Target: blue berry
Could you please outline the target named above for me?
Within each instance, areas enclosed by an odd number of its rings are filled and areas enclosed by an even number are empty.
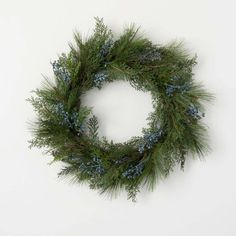
[[[122,176],[129,179],[133,179],[141,175],[143,171],[144,167],[144,164],[142,163],[140,163],[136,165],[130,165],[127,170],[122,173]]]
[[[64,81],[65,82],[69,82],[71,78],[70,77],[69,73],[62,65],[59,60],[57,61],[55,61],[52,63],[53,71],[55,75],[56,76],[60,79]]]
[[[77,112],[73,112],[71,116],[70,117],[71,123],[72,125],[78,133],[79,134],[84,133],[85,131],[85,127],[84,123],[81,123],[78,119],[79,113]]]
[[[176,91],[176,87],[173,85],[167,85],[166,92],[167,96],[172,96],[175,91]]]
[[[179,92],[183,94],[184,93],[188,91],[190,87],[188,83],[185,83],[181,85],[175,85],[171,84],[167,85],[166,90],[166,95],[170,97],[171,95],[172,97],[175,92]],[[180,80],[180,77],[176,76],[173,77],[169,80],[175,81]]]
[[[140,55],[139,60],[141,63],[152,62],[159,60],[161,60],[161,55],[158,48],[153,48],[149,49],[146,53],[145,51],[144,53]]]
[[[72,128],[72,125],[69,119],[69,114],[65,109],[63,104],[61,103],[59,103],[53,106],[54,113],[55,112],[61,119],[62,120],[58,123],[62,125],[66,125],[70,128]]]
[[[159,129],[161,130],[156,131],[158,132],[152,133],[145,133],[142,141],[139,145],[138,148],[139,153],[143,153],[147,148],[148,150],[152,148],[154,144],[158,142],[161,138],[163,135],[163,130]]]
[[[102,71],[103,72],[97,72],[99,73],[95,74],[94,79],[94,83],[96,87],[101,88],[104,81],[107,80],[108,77],[107,73],[106,73]]]
[[[106,57],[109,53],[111,49],[112,48],[114,43],[112,39],[108,39],[102,46],[100,51],[100,55],[103,57]]]
[[[80,171],[87,174],[91,176],[101,175],[103,174],[105,170],[102,164],[102,162],[100,158],[101,157],[95,156],[91,159],[93,160],[89,162],[84,163],[86,162],[81,163],[79,167]]]
[[[140,145],[138,149],[139,153],[143,153],[145,150],[145,144],[141,144],[143,145]]]
[[[63,104],[61,102],[52,106],[54,112],[60,117],[60,121],[59,123],[60,125],[64,125],[70,128],[74,128],[79,134],[84,132],[85,130],[84,124],[80,122],[79,123],[78,116],[78,112],[74,112],[71,114],[67,111],[66,110]]]
[[[188,111],[186,111],[189,116],[190,116],[194,119],[198,120],[205,116],[205,114],[200,112],[197,106],[194,105],[190,105],[187,110]]]

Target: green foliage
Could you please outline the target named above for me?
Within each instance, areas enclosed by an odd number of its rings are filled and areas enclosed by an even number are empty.
[[[94,138],[94,140],[98,138],[98,128],[99,130],[98,122],[96,116],[93,115],[88,121],[88,125],[89,135],[93,140]]]
[[[201,119],[203,115],[205,102],[211,101],[212,97],[203,87],[193,79],[193,68],[196,63],[196,57],[191,57],[181,43],[173,43],[165,46],[155,45],[145,37],[139,34],[138,29],[133,24],[115,39],[110,29],[105,26],[102,19],[96,18],[96,25],[93,34],[85,40],[75,32],[75,45],[70,44],[70,52],[60,56],[58,60],[52,63],[55,76],[53,82],[46,78],[41,88],[34,91],[35,95],[28,99],[37,113],[38,117],[31,127],[34,138],[30,141],[31,147],[44,147],[46,151],[54,157],[54,161],[62,161],[66,164],[58,176],[70,177],[73,182],[79,183],[86,182],[94,189],[98,189],[102,193],[108,192],[112,195],[116,195],[119,190],[124,189],[128,192],[128,198],[135,200],[135,196],[139,191],[139,187],[144,185],[153,190],[158,179],[167,177],[177,164],[183,169],[186,158],[191,155],[202,157],[209,149],[207,142],[206,128]],[[117,80],[127,80],[134,88],[144,91],[150,91],[152,95],[154,111],[148,116],[149,128],[144,130],[142,137],[135,137],[124,143],[118,143],[108,142],[105,138],[99,139],[98,134],[99,125],[97,118],[92,113],[92,109],[81,105],[80,96],[90,89],[96,87],[101,88],[105,82],[111,82]]]

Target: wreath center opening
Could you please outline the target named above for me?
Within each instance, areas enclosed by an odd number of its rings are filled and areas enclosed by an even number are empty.
[[[94,88],[88,91],[81,99],[82,105],[92,108],[93,114],[98,118],[99,127],[98,134],[100,138],[104,136],[109,141],[113,140],[114,143],[120,142],[124,142],[135,136],[142,136],[142,129],[148,126],[147,116],[148,118],[149,113],[153,111],[152,98],[150,92],[139,91],[134,88],[126,81],[113,81],[115,82],[108,83],[104,85],[101,90]]]

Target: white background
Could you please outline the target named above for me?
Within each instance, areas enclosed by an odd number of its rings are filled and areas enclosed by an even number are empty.
[[[97,1],[63,0],[0,0],[0,74],[1,84],[0,101],[1,105],[0,128],[0,236],[62,236],[119,235],[204,236],[236,236],[236,183],[235,133],[236,69],[236,41],[235,26],[236,18],[234,1],[226,0],[147,0],[143,1],[133,0],[101,0]],[[117,32],[121,32],[124,26],[132,22],[142,26],[143,32],[155,42],[164,43],[174,39],[184,39],[187,46],[193,53],[197,52],[199,63],[195,70],[197,80],[203,81],[206,87],[217,95],[213,105],[209,106],[205,121],[210,128],[212,152],[207,156],[205,161],[191,160],[187,161],[185,171],[175,170],[168,179],[159,182],[153,193],[140,192],[137,203],[128,202],[124,193],[117,199],[111,200],[105,196],[100,196],[86,186],[75,186],[56,178],[61,165],[49,166],[50,157],[42,155],[42,150],[29,150],[27,140],[31,138],[26,121],[32,120],[35,116],[31,106],[24,100],[30,96],[30,91],[39,86],[42,80],[42,74],[51,76],[52,72],[50,62],[60,53],[68,50],[67,42],[72,41],[73,31],[77,29],[85,36],[92,32],[95,16],[104,17],[104,22]],[[149,96],[135,91],[126,84],[112,84],[100,92],[94,91],[85,99],[87,104],[96,106],[96,112],[102,121],[101,134],[121,142],[133,135],[137,135],[145,124],[145,118],[151,109]]]

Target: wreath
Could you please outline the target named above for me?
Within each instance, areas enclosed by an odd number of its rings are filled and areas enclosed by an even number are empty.
[[[129,198],[134,200],[142,185],[152,190],[158,179],[168,176],[175,166],[179,165],[183,169],[187,156],[203,156],[209,149],[207,143],[206,128],[201,119],[204,115],[204,103],[211,100],[212,96],[201,85],[193,80],[193,67],[196,63],[196,56],[191,57],[181,44],[176,42],[163,46],[154,44],[148,39],[142,36],[134,25],[129,26],[115,40],[111,30],[104,24],[102,19],[96,18],[96,24],[93,34],[85,40],[77,33],[74,34],[75,43],[70,45],[69,53],[60,55],[58,59],[52,63],[54,78],[53,82],[46,77],[42,87],[33,91],[36,94],[28,98],[38,115],[37,120],[32,123],[33,138],[30,142],[30,147],[44,147],[47,153],[53,156],[53,162],[60,161],[64,164],[58,176],[68,176],[72,182],[87,182],[92,189],[97,189],[102,193],[106,192],[115,193],[121,189],[126,189]],[[150,92],[153,100],[153,112],[148,115],[148,128],[143,129],[143,137],[133,137],[125,143],[116,143],[109,141],[104,137],[98,138],[99,123],[97,118],[92,112],[92,108],[81,105],[81,96],[94,87],[101,89],[104,84],[117,80],[128,81],[135,89]]]

